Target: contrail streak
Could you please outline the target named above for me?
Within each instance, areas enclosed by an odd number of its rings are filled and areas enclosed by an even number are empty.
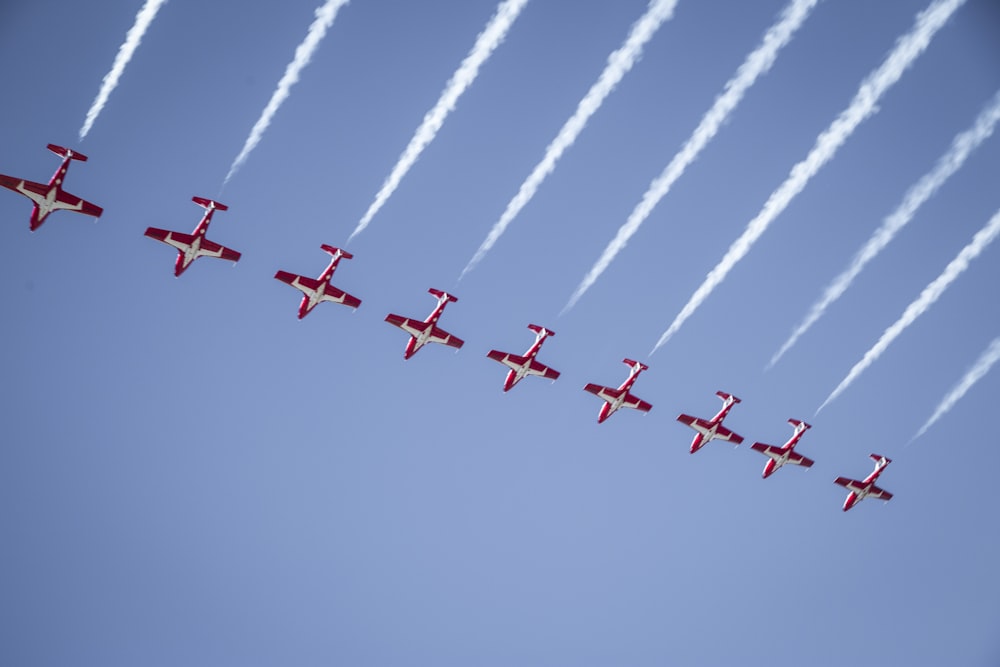
[[[324,5],[315,10],[315,18],[309,28],[305,38],[296,49],[293,60],[289,63],[272,96],[258,120],[252,129],[241,151],[232,164],[224,181],[224,186],[242,165],[259,142],[280,106],[289,95],[291,87],[298,81],[302,69],[306,66],[342,7],[347,4],[348,0],[327,0]]]
[[[926,48],[933,37],[953,13],[966,0],[936,0],[917,17],[914,28],[897,42],[893,50],[882,64],[864,80],[851,103],[817,139],[813,148],[806,158],[793,167],[788,178],[770,196],[762,209],[748,225],[743,234],[731,245],[723,259],[711,271],[652,349],[651,354],[668,341],[746,254],[771,223],[789,204],[821,167],[826,164],[861,122],[877,111],[879,99]]]
[[[954,388],[948,393],[937,407],[932,415],[912,439],[911,442],[923,435],[926,431],[952,408],[968,391],[978,381],[987,374],[992,367],[1000,358],[1000,337],[996,337]]]
[[[748,55],[733,77],[726,83],[724,89],[685,144],[663,171],[651,184],[639,203],[577,288],[560,314],[569,311],[608,267],[660,201],[718,131],[760,75],[769,70],[781,49],[786,45],[811,12],[819,0],[793,0],[783,11],[779,21],[770,27],[758,48]]]
[[[434,107],[428,112],[372,203],[350,236],[347,243],[367,227],[375,215],[394,192],[407,172],[415,163],[424,149],[432,142],[447,117],[454,109],[458,99],[477,77],[481,66],[501,43],[528,0],[506,0],[499,5],[493,17],[477,39],[472,49],[452,76]]]
[[[646,12],[633,26],[624,44],[609,56],[608,63],[597,80],[579,103],[574,113],[565,123],[554,140],[548,145],[544,156],[520,187],[518,192],[508,204],[499,221],[493,226],[488,235],[460,275],[460,280],[481,260],[497,241],[510,223],[530,200],[546,177],[554,170],[556,163],[562,155],[574,142],[589,120],[640,56],[645,45],[663,23],[672,17],[677,0],[651,0]]]
[[[846,291],[863,268],[887,246],[904,226],[908,224],[917,211],[964,163],[970,154],[986,139],[991,136],[1000,117],[1000,93],[997,94],[990,105],[982,111],[972,128],[956,136],[946,154],[941,157],[933,170],[925,175],[907,192],[898,208],[887,217],[863,247],[857,252],[848,268],[835,278],[826,289],[822,297],[811,308],[806,317],[772,358],[767,368],[772,367],[825,312]]]
[[[147,0],[137,14],[135,22],[126,35],[126,39],[119,49],[111,69],[104,77],[98,94],[87,113],[82,127],[79,134],[81,141],[86,137],[119,81],[127,64],[140,44],[145,32],[166,0]]]
[[[989,221],[947,266],[943,272],[921,292],[918,298],[909,305],[899,319],[885,330],[878,341],[851,370],[844,379],[817,410],[817,414],[828,404],[842,393],[861,373],[874,363],[895,339],[921,315],[929,309],[957,277],[967,269],[969,265],[1000,233],[1000,210]]]

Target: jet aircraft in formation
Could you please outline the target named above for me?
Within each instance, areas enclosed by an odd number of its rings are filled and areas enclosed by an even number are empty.
[[[757,451],[769,457],[762,474],[762,478],[767,478],[778,469],[787,463],[798,465],[807,468],[811,467],[814,461],[793,451],[800,438],[812,426],[802,421],[790,418],[787,422],[794,427],[793,435],[782,447],[778,447],[762,443],[756,442],[751,446],[753,450]]]
[[[47,144],[48,149],[63,158],[62,163],[52,177],[48,185],[0,174],[0,185],[25,196],[35,202],[29,222],[30,231],[34,231],[43,224],[50,213],[57,210],[68,210],[99,218],[103,212],[102,208],[67,192],[62,187],[71,160],[87,161],[87,155],[53,144]]]
[[[835,478],[834,483],[843,486],[849,490],[849,494],[845,499],[842,509],[846,512],[866,497],[871,497],[887,501],[894,495],[875,485],[878,478],[891,461],[888,457],[872,453],[869,457],[875,461],[875,469],[864,480],[860,481],[844,477]]]
[[[689,452],[693,454],[713,439],[733,442],[735,446],[743,442],[743,437],[726,428],[722,423],[734,405],[741,402],[739,398],[727,393],[719,391],[715,393],[723,400],[723,407],[714,417],[708,420],[681,413],[676,420],[696,430]]]
[[[529,375],[540,376],[554,381],[559,377],[560,373],[541,363],[535,359],[546,338],[555,335],[554,332],[535,324],[529,324],[528,328],[536,333],[535,341],[523,356],[494,350],[487,353],[488,357],[510,368],[504,383],[504,392],[508,391],[522,379]]]
[[[457,348],[462,348],[464,341],[438,327],[437,323],[447,304],[459,300],[454,296],[431,287],[428,292],[437,298],[437,304],[429,316],[423,321],[407,318],[391,313],[385,317],[385,321],[398,327],[410,335],[404,354],[404,359],[409,359],[424,345],[428,343],[438,343]]]
[[[87,161],[87,156],[50,143],[47,148],[63,158],[62,163],[47,185],[0,174],[0,185],[27,197],[34,202],[29,229],[36,230],[54,210],[69,210],[100,218],[103,209],[66,192],[62,187],[71,160]],[[206,234],[214,212],[228,210],[227,206],[209,199],[194,196],[191,200],[207,210],[192,234],[148,227],[144,235],[176,248],[178,252],[174,274],[179,277],[199,256],[216,257],[238,262],[242,254],[207,239]],[[332,256],[330,263],[317,279],[278,270],[274,277],[304,293],[297,316],[302,319],[324,300],[342,304],[357,309],[362,300],[331,285],[330,281],[341,259],[353,259],[352,253],[324,243],[320,248]],[[465,341],[436,326],[446,306],[458,299],[454,295],[432,288],[428,292],[437,298],[437,304],[429,316],[421,321],[390,313],[384,320],[410,334],[403,358],[408,359],[427,343],[438,343],[461,349]],[[556,380],[561,374],[536,360],[537,356],[545,340],[555,332],[535,324],[527,326],[536,334],[536,339],[523,356],[491,349],[487,356],[509,368],[504,384],[504,392],[508,391],[526,376],[533,375]],[[598,414],[598,424],[603,422],[622,407],[648,412],[653,405],[632,394],[631,389],[641,372],[649,368],[644,364],[627,358],[622,361],[630,366],[629,376],[617,389],[591,383],[583,388],[605,401]],[[735,396],[718,390],[716,394],[724,401],[721,409],[710,421],[681,413],[676,420],[697,431],[689,451],[693,454],[714,438],[739,445],[744,439],[723,425],[723,421],[734,405],[742,401]],[[795,452],[794,448],[810,425],[800,420],[788,419],[795,432],[781,448],[755,441],[751,448],[769,457],[762,474],[765,479],[787,463],[809,468],[815,462]],[[834,482],[850,490],[842,506],[845,512],[868,496],[888,501],[893,495],[874,484],[891,459],[872,453],[875,470],[862,481],[839,476]]]
[[[178,250],[174,274],[178,278],[191,264],[198,257],[204,256],[221,258],[235,263],[239,261],[241,253],[207,239],[206,234],[213,215],[216,210],[224,211],[229,210],[227,206],[212,200],[194,196],[191,200],[207,210],[191,235],[187,234],[150,227],[144,232],[145,236],[172,246]]]
[[[330,282],[341,258],[352,259],[354,255],[339,248],[324,244],[320,248],[331,255],[332,259],[330,263],[317,279],[294,274],[281,270],[277,271],[274,278],[290,285],[303,293],[297,317],[301,319],[307,315],[321,302],[326,301],[342,304],[355,309],[361,304],[361,300],[331,285]]]
[[[628,377],[617,389],[590,383],[585,386],[584,390],[594,394],[605,401],[600,410],[597,423],[602,423],[619,409],[625,407],[647,412],[652,408],[651,404],[630,393],[630,389],[642,371],[647,370],[648,366],[639,362],[626,358],[622,362],[630,366],[630,372]]]

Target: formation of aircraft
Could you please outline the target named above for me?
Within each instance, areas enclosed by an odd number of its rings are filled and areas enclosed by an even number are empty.
[[[146,236],[171,246],[178,250],[174,274],[178,278],[191,264],[197,258],[203,256],[220,258],[237,263],[241,257],[241,253],[207,239],[206,234],[215,210],[224,211],[228,210],[227,206],[215,201],[199,197],[193,197],[192,201],[204,208],[206,212],[191,235],[152,227],[148,227],[144,233]]]
[[[849,493],[845,500],[842,508],[845,513],[866,497],[871,497],[887,501],[894,495],[875,485],[875,483],[885,468],[892,460],[884,456],[872,453],[868,457],[875,461],[875,469],[864,480],[860,481],[844,477],[838,477],[833,482],[848,489]]]
[[[751,448],[769,457],[762,474],[762,478],[766,478],[787,463],[809,468],[813,465],[814,461],[795,452],[794,448],[804,433],[812,426],[802,420],[789,419],[788,423],[794,427],[793,435],[783,446],[778,447],[758,442],[754,443]]]
[[[403,358],[409,360],[421,347],[428,343],[438,343],[457,348],[462,348],[464,341],[438,327],[437,323],[447,304],[459,300],[455,296],[431,287],[428,292],[437,298],[437,304],[429,316],[423,321],[407,318],[391,313],[385,317],[385,321],[398,327],[410,335]]]
[[[737,445],[743,442],[743,437],[726,428],[722,423],[734,405],[741,402],[739,398],[727,393],[719,391],[715,393],[723,400],[723,407],[710,421],[681,413],[677,418],[678,421],[692,428],[697,432],[692,441],[690,453],[695,453],[713,439],[731,442]]]
[[[630,372],[628,377],[617,389],[591,383],[585,385],[584,390],[594,394],[605,401],[600,410],[597,423],[602,423],[619,409],[625,407],[647,412],[652,408],[651,404],[630,393],[630,389],[642,371],[647,370],[648,366],[639,362],[626,358],[622,362],[630,366]]]
[[[510,368],[504,383],[504,392],[508,391],[526,376],[531,375],[543,377],[555,381],[561,373],[539,362],[535,359],[546,338],[556,334],[552,331],[535,324],[529,324],[528,328],[536,333],[536,339],[523,356],[492,350],[487,353],[488,357]]]
[[[62,163],[51,178],[48,185],[0,174],[0,185],[31,199],[34,204],[29,223],[30,230],[34,231],[43,224],[49,214],[57,210],[68,210],[99,218],[103,212],[102,208],[67,192],[62,188],[71,160],[88,161],[87,155],[53,144],[47,144],[48,149],[63,158]]]
[[[47,185],[0,174],[0,185],[30,198],[34,204],[29,226],[34,232],[54,210],[69,210],[97,217],[101,216],[103,209],[64,191],[62,187],[71,160],[87,161],[86,155],[49,143],[49,149],[64,159]],[[206,234],[215,210],[226,211],[229,207],[216,201],[195,196],[191,200],[204,208],[206,212],[191,235],[150,227],[143,234],[178,249],[174,275],[179,276],[200,256],[218,257],[236,263],[242,254],[207,239]],[[353,259],[352,253],[324,243],[320,248],[333,257],[326,269],[315,279],[279,270],[274,277],[304,293],[297,314],[301,320],[323,301],[343,304],[355,309],[362,303],[360,299],[331,285],[330,281],[341,259]],[[446,292],[431,287],[428,291],[437,299],[436,306],[427,318],[421,321],[390,313],[384,320],[410,334],[403,359],[408,359],[427,343],[438,343],[459,349],[465,341],[436,326],[447,304],[459,300]],[[544,341],[555,333],[539,325],[529,323],[528,328],[537,334],[535,340],[523,356],[491,349],[486,356],[510,368],[504,383],[505,393],[530,374],[555,381],[561,374],[536,360]],[[602,423],[623,406],[647,413],[653,406],[630,392],[638,376],[649,366],[626,357],[623,362],[630,367],[629,375],[619,387],[615,388],[589,383],[583,389],[604,400],[598,415],[598,423]],[[734,405],[741,402],[738,397],[718,390],[715,394],[723,400],[723,406],[715,416],[708,420],[681,413],[676,420],[697,431],[689,449],[692,454],[714,439],[741,444],[744,438],[722,424]],[[793,451],[801,437],[812,426],[800,420],[788,419],[795,432],[781,448],[755,441],[751,448],[769,457],[761,476],[765,479],[787,463],[809,468],[815,462]],[[850,490],[842,506],[845,512],[868,496],[888,501],[893,495],[874,484],[891,459],[872,453],[875,470],[862,481],[839,476],[834,482]]]
[[[345,305],[355,309],[361,304],[361,300],[331,285],[330,282],[340,260],[353,258],[352,254],[334,246],[323,244],[320,248],[332,256],[331,262],[318,278],[314,279],[280,270],[275,273],[275,278],[297,289],[303,293],[298,313],[298,318],[302,319],[312,311],[319,303],[326,301]]]

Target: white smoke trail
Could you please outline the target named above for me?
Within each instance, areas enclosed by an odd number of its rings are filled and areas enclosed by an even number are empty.
[[[843,380],[817,410],[817,414],[828,404],[842,393],[861,373],[874,363],[895,339],[921,315],[929,309],[951,284],[956,279],[967,269],[969,265],[1000,233],[1000,210],[989,221],[947,266],[943,272],[921,292],[918,298],[909,305],[899,319],[885,330],[878,341],[850,371]]]
[[[224,186],[242,165],[259,142],[280,106],[290,94],[290,89],[298,80],[302,69],[306,66],[342,7],[347,4],[348,0],[327,0],[325,4],[315,10],[315,18],[309,28],[305,38],[296,49],[293,60],[289,63],[272,96],[258,120],[252,129],[242,149],[232,164],[224,180]]]
[[[166,0],[147,0],[137,14],[133,25],[126,34],[126,39],[120,47],[111,69],[104,77],[99,92],[86,115],[85,120],[79,134],[81,141],[86,137],[119,81],[127,64],[140,44],[145,32]]]
[[[348,243],[358,234],[366,228],[376,214],[394,192],[405,175],[415,163],[424,149],[431,143],[442,126],[446,118],[455,107],[458,99],[477,77],[481,66],[501,43],[528,0],[506,0],[501,2],[493,16],[456,72],[452,76],[434,107],[428,112],[372,203],[348,239]]]
[[[771,26],[756,49],[748,55],[733,77],[726,83],[724,89],[682,148],[672,159],[663,172],[653,181],[645,194],[572,295],[560,314],[569,311],[608,267],[660,201],[718,131],[760,75],[768,71],[773,64],[779,52],[789,41],[819,0],[792,0],[782,13],[778,22]]]
[[[574,142],[589,120],[640,56],[645,45],[663,23],[672,17],[677,0],[651,0],[646,12],[633,26],[624,44],[609,56],[608,63],[595,83],[581,100],[574,113],[561,128],[557,136],[547,147],[543,158],[520,187],[518,192],[508,204],[499,221],[493,226],[488,235],[460,275],[460,280],[481,260],[497,241],[510,223],[530,200],[546,177],[554,170],[556,163],[562,155]]]
[[[935,423],[951,409],[968,391],[973,385],[986,375],[995,363],[1000,360],[1000,337],[996,337],[954,388],[948,393],[937,407],[932,415],[911,440],[915,440],[921,436]]]
[[[941,157],[933,170],[925,175],[907,192],[898,208],[884,220],[882,224],[853,258],[849,267],[836,277],[826,289],[821,299],[812,306],[806,317],[772,358],[767,368],[774,365],[850,286],[853,281],[866,265],[880,253],[912,218],[916,212],[964,163],[970,154],[986,139],[991,136],[1000,117],[1000,91],[989,106],[982,111],[972,128],[956,136],[946,154]]]
[[[723,259],[711,271],[652,349],[651,354],[668,341],[746,254],[771,223],[789,204],[821,167],[827,163],[860,123],[876,111],[879,99],[926,48],[933,37],[952,14],[966,0],[936,0],[917,17],[914,28],[897,42],[894,48],[882,65],[864,80],[851,103],[818,138],[813,148],[804,160],[793,167],[788,178],[770,196],[762,209],[748,225],[743,234],[731,245]]]

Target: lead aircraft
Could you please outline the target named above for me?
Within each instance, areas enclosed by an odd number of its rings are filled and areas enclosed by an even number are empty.
[[[888,457],[872,453],[869,457],[875,461],[875,469],[863,481],[859,481],[844,477],[838,477],[833,483],[846,487],[850,492],[844,502],[842,509],[846,512],[863,499],[869,496],[886,501],[890,500],[894,495],[875,485],[876,480],[891,461]]]
[[[546,338],[556,333],[536,324],[529,324],[528,328],[536,333],[535,341],[523,356],[492,350],[487,353],[488,357],[510,368],[504,383],[504,392],[508,391],[526,376],[532,375],[540,376],[554,381],[559,377],[560,373],[534,359]]]
[[[651,409],[652,405],[630,393],[630,389],[642,371],[647,370],[648,366],[639,362],[626,358],[622,361],[631,367],[628,377],[617,389],[590,383],[585,386],[584,390],[594,394],[605,401],[599,412],[598,423],[602,423],[619,409],[623,407],[636,409],[646,413]]]
[[[205,208],[206,212],[192,234],[187,234],[150,227],[144,232],[145,236],[172,246],[178,250],[174,274],[178,278],[190,265],[197,258],[203,256],[221,258],[236,263],[241,257],[241,253],[209,240],[205,236],[215,210],[224,211],[228,210],[227,206],[212,200],[193,196],[192,201]]]
[[[47,185],[0,174],[0,185],[25,196],[33,201],[34,205],[29,223],[30,230],[34,231],[43,224],[49,214],[56,210],[69,210],[98,218],[103,214],[103,209],[63,190],[62,186],[71,160],[87,161],[87,155],[53,144],[48,144],[47,149],[64,158],[61,164]]]
[[[361,304],[361,300],[331,285],[330,282],[340,260],[353,258],[352,254],[341,249],[323,243],[320,248],[331,255],[332,259],[330,263],[317,279],[302,276],[279,270],[273,277],[297,289],[303,293],[298,313],[298,318],[302,319],[312,311],[319,303],[326,301],[342,304],[355,309]]]
[[[743,437],[726,428],[722,423],[734,405],[741,402],[739,398],[730,394],[718,390],[715,394],[723,400],[723,407],[710,421],[681,413],[676,420],[697,431],[690,448],[690,453],[695,453],[706,444],[714,439],[732,442],[737,445],[743,442]]]
[[[458,301],[457,297],[431,287],[428,292],[437,298],[437,305],[428,317],[423,321],[407,318],[391,313],[386,316],[385,321],[398,327],[410,335],[404,355],[404,359],[409,359],[424,345],[428,343],[438,343],[457,348],[462,348],[464,341],[436,326],[447,303]]]
[[[808,468],[813,465],[814,461],[793,451],[800,438],[812,426],[802,421],[790,418],[787,422],[794,427],[793,435],[782,447],[778,447],[758,442],[754,443],[751,448],[771,458],[766,464],[762,474],[762,478],[767,478],[778,469],[787,463],[793,464]]]

